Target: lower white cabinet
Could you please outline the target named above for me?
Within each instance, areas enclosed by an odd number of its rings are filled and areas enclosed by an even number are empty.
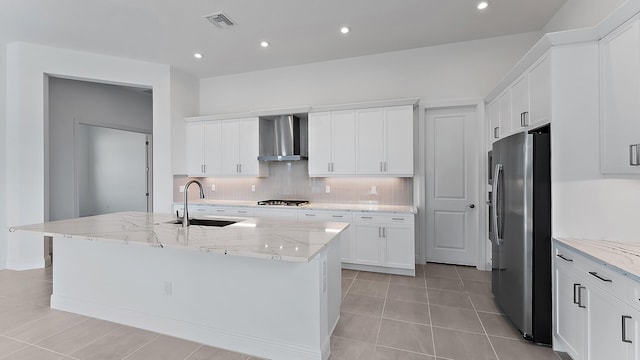
[[[255,217],[283,219],[294,220],[298,220],[298,210],[296,209],[277,208],[269,207],[258,207],[254,209],[254,215]]]
[[[609,359],[631,360],[635,359],[640,340],[638,330],[640,318],[640,310],[628,303],[627,296],[637,282],[572,250],[556,244],[554,248],[554,350],[567,352],[575,360],[586,359],[590,360]]]
[[[415,239],[414,216],[410,214],[387,214],[362,212],[354,214],[353,226],[355,230],[353,263],[389,268],[415,270]]]
[[[306,210],[299,210],[298,215],[298,221],[311,221],[334,222],[352,222],[352,216],[351,212],[345,211]],[[351,226],[342,232],[340,242],[341,240],[341,261],[344,263],[353,263],[353,230]]]

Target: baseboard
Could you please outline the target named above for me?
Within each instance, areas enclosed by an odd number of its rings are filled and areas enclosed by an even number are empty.
[[[405,269],[377,266],[357,264],[348,263],[342,262],[342,268],[344,269],[374,272],[392,274],[396,275],[415,276],[415,269]]]
[[[293,345],[231,332],[202,325],[145,313],[128,309],[115,307],[57,295],[53,294],[51,298],[51,308],[118,323],[200,343],[233,351],[266,358],[289,360],[327,360],[330,352],[330,336],[322,346],[321,352]]]

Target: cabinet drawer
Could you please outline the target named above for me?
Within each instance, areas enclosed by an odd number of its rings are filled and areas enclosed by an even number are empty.
[[[255,208],[254,211],[254,216],[260,218],[260,217],[267,218],[278,218],[294,220],[298,220],[298,209],[292,209],[270,208]]]
[[[252,217],[254,214],[254,209],[247,207],[235,207],[217,206],[213,206],[212,209],[211,214],[215,215],[236,216]]]
[[[358,213],[354,214],[354,222],[359,223],[365,224],[369,223],[386,224],[413,224],[414,220],[413,214],[385,214],[371,213],[367,212],[365,213]]]
[[[553,260],[557,266],[562,268],[569,269],[575,269],[576,260],[579,261],[582,257],[574,252],[563,247],[562,246],[554,245],[553,250]]]
[[[576,264],[579,273],[591,284],[600,288],[606,292],[620,299],[626,299],[627,293],[627,278],[622,274],[604,265],[583,257],[581,261]]]
[[[298,211],[298,220],[303,221],[324,221],[329,222],[333,221],[338,222],[352,222],[352,217],[351,213],[347,212],[335,212],[321,211],[303,210]]]

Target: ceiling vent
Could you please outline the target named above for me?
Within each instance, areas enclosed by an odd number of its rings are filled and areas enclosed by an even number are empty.
[[[217,27],[223,29],[232,27],[236,27],[234,26],[238,25],[225,14],[223,12],[220,12],[205,16],[205,18],[215,25]]]

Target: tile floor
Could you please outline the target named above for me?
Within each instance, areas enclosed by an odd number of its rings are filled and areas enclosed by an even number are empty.
[[[521,340],[518,332],[498,310],[490,293],[490,273],[478,271],[472,268],[434,264],[418,266],[416,278],[343,270],[343,298],[341,318],[331,340],[331,360],[464,360],[469,359],[532,360],[561,359],[549,348],[530,344]],[[54,310],[48,307],[52,284],[51,269],[20,271],[0,270],[0,360],[138,360],[143,359],[166,360],[256,360],[256,358],[105,321]]]

